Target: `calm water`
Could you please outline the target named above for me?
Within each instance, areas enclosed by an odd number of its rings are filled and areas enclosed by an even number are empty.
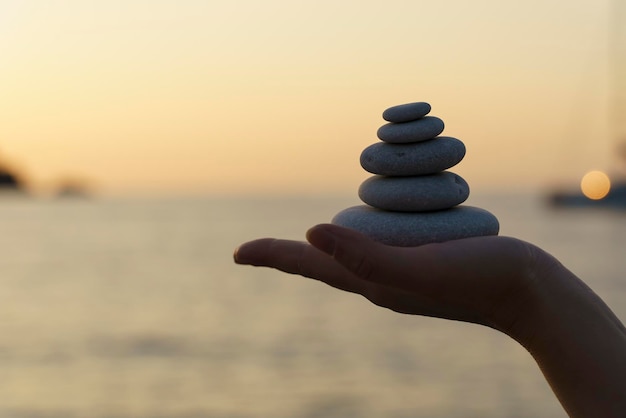
[[[396,314],[370,305],[358,296],[341,293],[316,282],[267,270],[233,265],[231,253],[238,243],[264,235],[301,239],[309,225],[328,221],[339,209],[358,202],[352,199],[235,200],[181,199],[177,200],[0,201],[0,417],[242,417],[390,417],[565,417],[531,357],[507,337],[480,326]],[[500,218],[503,235],[513,235],[537,244],[552,253],[596,290],[622,319],[626,319],[626,262],[623,253],[626,242],[626,215],[597,211],[553,212],[545,209],[538,200],[527,196],[472,197],[468,203],[488,208]]]

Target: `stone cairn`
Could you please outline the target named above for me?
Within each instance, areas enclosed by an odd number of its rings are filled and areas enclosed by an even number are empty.
[[[380,142],[371,145],[362,152],[360,161],[363,168],[374,175],[363,182],[359,189],[359,197],[366,204],[344,209],[333,218],[332,223],[356,230],[379,242],[394,246],[413,246],[464,238],[498,234],[499,224],[495,216],[482,209],[469,206],[459,206],[469,197],[469,185],[459,176],[446,170],[458,164],[465,155],[465,145],[458,139],[440,135],[444,129],[443,120],[428,115],[432,107],[427,103],[417,102],[394,106],[384,111],[383,117],[388,123],[382,126],[377,133]]]

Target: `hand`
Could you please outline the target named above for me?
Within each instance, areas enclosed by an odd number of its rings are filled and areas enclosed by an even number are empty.
[[[528,305],[530,293],[535,285],[538,270],[549,268],[556,261],[535,246],[513,238],[499,237],[479,237],[413,247],[391,247],[373,241],[358,232],[333,225],[318,225],[307,232],[308,243],[273,239],[260,239],[242,245],[235,253],[236,263],[270,267],[319,280],[341,290],[361,294],[375,304],[402,313],[431,316],[483,324],[508,333],[513,332],[512,327],[519,322],[520,308]]]
[[[270,267],[319,280],[339,289],[360,294],[376,304],[403,313],[431,316],[477,323],[495,328],[511,336],[529,350],[567,412],[571,417],[626,417],[626,330],[620,321],[594,292],[550,255],[531,244],[512,238],[491,236],[465,239],[407,248],[387,246],[373,241],[357,232],[333,225],[318,225],[307,232],[308,243],[273,239],[260,239],[243,244],[234,254],[236,263]]]

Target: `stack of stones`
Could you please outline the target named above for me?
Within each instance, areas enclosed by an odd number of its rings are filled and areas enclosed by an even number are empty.
[[[440,135],[444,129],[444,122],[437,117],[426,116],[432,108],[428,103],[417,102],[391,107],[383,112],[383,118],[389,122],[378,130],[378,138],[382,141],[369,146],[362,152],[360,161],[363,168],[374,175],[362,183],[359,189],[359,197],[366,204],[345,209],[333,218],[332,223],[357,230],[377,241],[394,246],[413,246],[464,238],[498,234],[499,225],[495,216],[482,209],[469,206],[458,206],[469,197],[469,185],[459,176],[446,170],[458,164],[465,155],[465,145],[457,139]]]

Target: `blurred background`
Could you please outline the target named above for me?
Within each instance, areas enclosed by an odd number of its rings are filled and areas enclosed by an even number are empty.
[[[518,236],[551,252],[592,287],[625,320],[626,184],[623,180],[626,125],[626,4],[619,0],[437,1],[184,1],[0,0],[0,219],[0,417],[414,417],[566,417],[529,354],[506,337],[474,325],[398,315],[370,305],[362,298],[272,271],[234,266],[231,252],[241,242],[263,236],[302,239],[309,226],[330,220],[339,210],[359,202],[355,191],[369,175],[358,165],[361,150],[374,142],[384,108],[408,102],[426,101],[446,124],[445,134],[463,140],[467,156],[455,169],[472,187],[468,204],[484,207],[499,217],[502,235]]]

